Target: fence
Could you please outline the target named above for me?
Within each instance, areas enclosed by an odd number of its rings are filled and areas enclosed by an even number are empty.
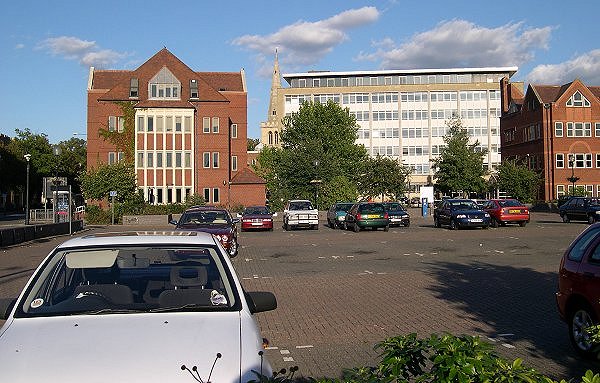
[[[78,221],[45,224],[22,226],[12,228],[0,229],[0,247],[12,246],[20,243],[42,238],[66,234],[82,230],[84,225],[82,220],[76,220]]]

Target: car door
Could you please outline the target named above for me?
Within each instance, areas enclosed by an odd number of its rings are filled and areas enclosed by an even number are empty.
[[[563,206],[564,206],[564,213],[567,217],[569,219],[574,219],[576,215],[574,214],[578,198],[572,198],[566,202]]]
[[[595,241],[591,245],[587,247],[587,250],[579,267],[577,274],[578,284],[575,288],[579,288],[579,291],[593,307],[594,311],[597,316],[600,311],[600,235],[596,235]]]
[[[438,216],[438,220],[440,224],[445,225],[449,224],[450,220],[450,214],[451,214],[450,210],[450,206],[448,202],[444,202],[439,210]]]
[[[579,220],[587,220],[586,200],[583,198],[579,198],[575,207],[574,215],[574,219]]]

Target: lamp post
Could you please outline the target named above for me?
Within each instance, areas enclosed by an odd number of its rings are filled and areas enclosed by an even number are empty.
[[[319,184],[321,183],[321,179],[320,181],[317,176],[318,171],[319,161],[318,159],[314,159],[313,163],[315,170],[315,179],[311,180],[310,182],[311,184],[315,184],[315,206],[318,211],[318,194]]]
[[[569,159],[569,165],[571,168],[571,176],[567,178],[568,181],[572,183],[572,194],[574,197],[575,193],[575,186],[576,182],[581,178],[575,176],[574,173],[575,157],[573,154],[569,154],[568,161]]]
[[[59,223],[57,206],[58,202],[58,187],[59,183],[58,176],[58,158],[61,153],[61,148],[56,144],[53,148],[53,153],[55,157],[56,166],[55,169],[55,177],[53,181],[54,188],[53,199],[53,223]]]
[[[29,180],[30,166],[30,162],[31,154],[25,154],[24,157],[25,158],[27,162],[26,175],[26,202],[25,221],[25,225],[29,225]]]

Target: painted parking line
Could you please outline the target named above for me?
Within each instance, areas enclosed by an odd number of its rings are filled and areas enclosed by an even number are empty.
[[[297,349],[303,349],[312,348],[315,346],[311,345],[299,345],[294,347]]]

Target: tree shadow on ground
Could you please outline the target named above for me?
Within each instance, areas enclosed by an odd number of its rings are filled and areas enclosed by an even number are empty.
[[[549,358],[565,368],[565,376],[553,376],[539,368],[537,370],[553,378],[579,378],[589,369],[600,371],[600,364],[584,360],[576,356],[569,341],[567,325],[559,319],[555,298],[557,286],[557,273],[543,273],[527,268],[520,268],[508,266],[501,266],[478,262],[467,264],[461,264],[446,262],[437,262],[430,265],[430,272],[439,283],[429,288],[437,297],[446,301],[465,312],[476,323],[483,323],[487,325],[485,329],[473,327],[471,331],[489,333],[488,326],[493,328],[497,334],[489,334],[490,338],[510,333],[509,341],[526,341],[532,345],[527,350],[527,355],[533,358]],[[527,356],[523,362],[528,363]]]

